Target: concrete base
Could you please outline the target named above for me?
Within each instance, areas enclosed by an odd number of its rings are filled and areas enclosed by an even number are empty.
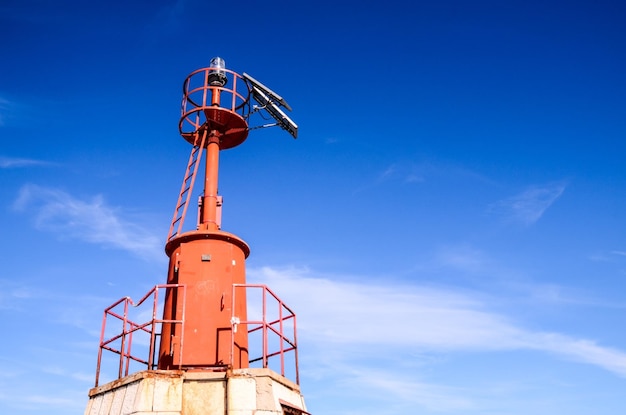
[[[228,372],[191,372],[164,370],[140,372],[95,388],[91,389],[85,415],[250,415],[258,415],[307,414],[299,386],[269,369],[250,369],[235,369]]]

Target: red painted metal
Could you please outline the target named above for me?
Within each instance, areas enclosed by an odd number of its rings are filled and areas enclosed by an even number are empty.
[[[250,252],[248,245],[237,236],[220,230],[221,202],[218,190],[219,152],[237,146],[247,138],[248,130],[246,118],[249,113],[249,89],[243,78],[235,72],[220,68],[225,83],[210,82],[211,74],[215,75],[216,68],[202,68],[189,75],[183,85],[182,112],[179,127],[182,137],[194,146],[179,196],[165,249],[170,259],[167,284],[184,284],[190,289],[186,304],[188,315],[182,327],[172,324],[164,324],[160,347],[159,369],[184,368],[188,370],[214,368],[218,371],[225,367],[240,368],[248,366],[248,335],[244,332],[233,334],[230,321],[231,313],[235,312],[245,319],[246,312],[245,297],[239,304],[233,301],[231,290],[232,284],[245,284],[245,260]],[[205,151],[204,188],[199,203],[197,228],[183,233],[183,225],[192,188],[199,170],[197,162]],[[178,293],[167,291],[163,320],[180,320],[180,314]],[[231,339],[234,335],[238,353],[231,354]],[[185,342],[185,351],[180,354],[175,352],[181,342]],[[199,151],[194,155],[196,145]]]
[[[167,326],[174,325],[183,329],[187,326],[187,320],[195,317],[187,311],[187,293],[192,294],[188,287],[181,285],[164,284],[156,286],[135,303],[132,299],[125,297],[117,301],[105,310],[102,325],[95,384],[96,388],[100,383],[102,371],[104,352],[109,352],[118,357],[105,367],[114,370],[117,374],[105,376],[109,380],[119,379],[130,374],[132,362],[146,369],[155,369],[161,366],[162,351],[158,349],[162,339],[168,336]],[[257,300],[260,292],[261,305],[259,318],[249,320],[233,311],[231,315],[230,340],[230,356],[241,351],[237,343],[237,333],[254,334],[259,333],[262,341],[252,343],[251,350],[250,364],[260,363],[261,367],[272,369],[284,376],[293,375],[299,385],[298,355],[296,333],[296,315],[278,296],[265,285],[257,284],[234,284],[231,288],[234,301],[244,306],[236,308],[246,311],[247,299]],[[180,293],[178,307],[183,311],[182,320],[157,319],[158,311],[161,300],[159,292],[164,289],[169,293],[176,291]],[[172,360],[180,363],[185,352],[182,342],[179,348],[169,350],[178,354]],[[105,335],[116,322],[121,323],[120,330]],[[145,333],[149,340],[137,339],[136,333]],[[137,309],[137,318],[131,317],[131,309]],[[187,369],[180,365],[170,369]],[[204,320],[210,320],[212,315],[205,315]],[[290,363],[286,361],[290,354],[293,358]],[[238,357],[231,357],[231,361],[236,361]],[[143,304],[147,309],[139,309]],[[150,297],[153,302],[147,301]]]
[[[296,315],[270,288],[262,284],[233,284],[233,297],[236,302],[238,290],[240,294],[245,293],[248,299],[252,298],[251,289],[261,292],[261,312],[260,319],[243,320],[233,313],[231,320],[233,327],[233,335],[237,330],[237,326],[247,327],[247,332],[251,334],[260,331],[262,340],[260,357],[254,354],[249,358],[249,363],[261,362],[263,368],[270,368],[270,358],[277,357],[280,369],[278,372],[283,376],[287,376],[285,357],[289,352],[293,352],[294,361],[291,369],[298,385],[299,380]],[[290,335],[286,331],[285,324],[291,325],[292,329]],[[233,337],[231,354],[236,350],[235,341]],[[268,307],[273,302],[275,312],[271,313]],[[275,341],[270,345],[270,339]],[[252,353],[254,348],[250,347]]]
[[[160,348],[159,369],[171,369],[179,367],[190,369],[214,367],[219,370],[225,367],[239,368],[248,366],[247,351],[247,333],[242,332],[236,333],[236,341],[241,351],[231,360],[230,348],[231,330],[230,316],[234,311],[245,319],[246,311],[245,297],[235,303],[231,295],[232,285],[245,283],[245,260],[250,251],[246,243],[235,235],[221,231],[196,230],[184,233],[166,244],[166,251],[170,259],[168,278],[168,284],[185,284],[189,290],[186,304],[187,316],[182,328],[172,325],[164,324]],[[179,320],[181,311],[177,294],[167,292],[163,320]],[[185,341],[185,349],[178,362],[175,357],[180,355],[174,351],[180,341]]]
[[[211,68],[202,68],[191,73],[184,82],[183,87],[182,114],[179,124],[179,130],[182,136],[193,145],[195,132],[205,129],[212,131],[218,131],[220,135],[220,149],[226,149],[234,147],[244,142],[248,134],[248,126],[246,120],[249,113],[249,105],[250,91],[242,76],[228,69],[223,69],[228,81],[223,87],[211,85],[208,81]]]
[[[182,113],[179,123],[180,136],[193,145],[168,236],[168,242],[182,233],[189,200],[198,171],[199,162],[205,150],[211,159],[205,161],[205,188],[203,202],[199,216],[198,223],[204,223],[206,227],[219,227],[219,217],[212,212],[216,202],[217,187],[218,151],[235,147],[247,139],[248,129],[246,119],[249,114],[249,104],[250,92],[243,78],[233,71],[222,69],[228,79],[224,87],[212,86],[208,81],[211,68],[202,68],[191,73],[184,82],[183,87]]]
[[[201,200],[201,208],[199,221],[199,229],[202,230],[214,231],[220,229],[217,222],[218,188],[218,178],[219,156],[220,147],[219,146],[220,134],[212,130],[209,140],[206,151],[205,177],[204,190],[204,195]]]
[[[222,370],[234,368],[245,368],[253,363],[269,368],[270,362],[279,361],[281,375],[286,376],[285,354],[291,352],[295,355],[294,373],[299,383],[295,315],[267,286],[246,284],[245,261],[251,250],[241,238],[221,230],[221,198],[218,194],[219,151],[235,147],[245,141],[249,131],[247,119],[250,114],[250,90],[243,76],[224,68],[210,67],[194,71],[185,79],[179,130],[182,137],[193,145],[166,242],[165,251],[169,258],[167,284],[156,287],[135,305],[128,297],[121,300],[105,310],[99,353],[96,385],[99,381],[103,350],[119,355],[118,377],[128,375],[132,365],[145,365],[148,369],[177,370]],[[199,199],[197,226],[192,230],[185,230],[184,225],[194,184],[200,171],[203,152],[205,153],[203,191]],[[129,315],[130,310],[142,303],[153,293],[154,297],[152,316],[147,322],[139,323]],[[248,319],[247,289],[261,290],[261,318]],[[143,360],[131,347],[137,336],[149,335],[147,357]],[[119,333],[105,339],[108,318],[121,323]],[[254,357],[250,359],[249,336],[261,337],[259,354],[253,349]],[[156,318],[158,294],[160,288],[166,289],[161,319]],[[293,326],[293,334],[284,334]]]
[[[206,129],[201,132],[197,132],[194,139],[194,145],[191,151],[184,179],[182,183],[181,188],[168,235],[167,240],[168,242],[180,234],[183,226],[190,198],[192,194],[195,181],[200,163],[202,152],[205,146],[206,139],[208,132]]]
[[[127,297],[122,298],[104,310],[103,320],[101,329],[100,342],[97,364],[95,387],[99,385],[103,360],[103,352],[108,351],[120,356],[117,362],[117,378],[129,375],[131,361],[145,366],[148,370],[157,368],[156,351],[157,338],[161,336],[158,327],[163,324],[182,325],[185,318],[186,286],[174,284],[155,285],[156,286],[135,303],[131,298]],[[159,290],[164,290],[181,292],[182,308],[181,320],[170,320],[158,319]],[[149,335],[149,346],[146,356],[140,357],[132,350],[133,337],[136,333]],[[133,321],[130,316],[131,307],[137,308],[145,304],[148,298],[152,298],[151,317],[140,322]],[[105,338],[107,331],[115,322],[121,322],[121,331],[116,331],[109,337]],[[183,347],[178,351],[182,353]]]

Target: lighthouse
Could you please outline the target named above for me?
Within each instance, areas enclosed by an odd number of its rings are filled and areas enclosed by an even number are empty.
[[[165,252],[169,259],[167,279],[136,301],[126,296],[104,309],[94,387],[90,391],[85,415],[199,415],[308,414],[299,385],[296,315],[269,286],[247,283],[245,263],[251,249],[243,239],[221,228],[222,197],[218,194],[219,160],[221,151],[232,149],[244,143],[252,129],[278,126],[296,138],[299,127],[285,114],[292,109],[282,97],[248,74],[239,74],[227,68],[224,59],[217,57],[206,67],[192,72],[184,81],[179,132],[191,149],[165,245]],[[200,188],[202,192],[194,198],[194,188]],[[253,314],[249,309],[249,303],[255,304]],[[254,124],[257,117],[264,121],[258,125]]]

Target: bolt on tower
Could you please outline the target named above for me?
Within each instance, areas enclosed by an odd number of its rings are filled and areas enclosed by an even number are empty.
[[[242,144],[252,129],[279,126],[296,138],[297,126],[281,108],[292,110],[283,98],[247,74],[241,75],[226,68],[224,59],[213,57],[209,66],[192,72],[185,80],[183,86],[182,114],[179,123],[180,134],[191,146],[191,151],[166,242],[165,251],[169,258],[167,282],[155,287],[136,303],[126,296],[104,311],[95,387],[91,391],[85,415],[168,414],[192,415],[206,413],[247,415],[261,412],[268,414],[307,414],[299,386],[295,314],[266,286],[246,283],[245,261],[251,250],[242,239],[221,229],[222,198],[218,194],[219,152]],[[190,228],[186,220],[196,182],[202,180],[204,187],[198,201],[196,224]],[[251,295],[260,295],[261,316],[248,317],[247,302]],[[100,379],[105,373],[105,358],[113,355],[114,380],[101,385]],[[275,123],[250,126],[253,116],[264,113],[272,117]],[[291,355],[295,381],[288,379],[285,366]],[[133,310],[145,306],[144,319],[134,317]],[[278,361],[276,368],[271,367],[270,361]],[[260,345],[250,344],[253,337]]]

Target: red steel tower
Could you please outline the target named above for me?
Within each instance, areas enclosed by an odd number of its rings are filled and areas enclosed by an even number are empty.
[[[245,261],[251,250],[242,239],[221,229],[221,198],[218,194],[218,172],[220,151],[242,145],[251,129],[278,125],[296,138],[297,126],[281,108],[292,110],[282,97],[245,73],[241,75],[226,68],[222,58],[213,58],[209,66],[192,72],[183,83],[182,115],[178,124],[181,135],[192,147],[165,247],[169,260],[167,283],[157,286],[136,303],[126,297],[105,310],[102,331],[95,388],[91,390],[86,415],[123,415],[127,413],[176,413],[180,414],[219,413],[243,415],[261,410],[270,413],[306,414],[298,384],[295,315],[267,286],[246,284]],[[119,356],[117,380],[104,385],[99,385],[104,351]],[[250,321],[247,311],[247,298],[250,287],[262,291],[262,317]],[[197,222],[190,229],[186,219],[196,180],[203,178],[203,189],[198,199]],[[152,319],[137,321],[131,317],[131,309],[149,302],[152,298]],[[288,351],[294,354],[296,384],[286,379],[284,356]],[[249,333],[261,333],[260,357],[250,357]],[[132,339],[142,336],[149,339],[145,357],[138,356]],[[274,123],[250,127],[253,116],[264,112],[274,119]],[[125,413],[123,407],[132,384],[136,386],[132,408]],[[278,357],[280,361],[280,374],[270,369],[269,360]],[[111,320],[122,326],[122,331],[110,335]],[[169,392],[163,396],[163,388],[178,390],[176,399],[172,400]],[[276,392],[271,399],[259,392],[269,388]],[[133,374],[131,369],[138,364],[146,365],[145,370]],[[277,304],[277,313],[268,313],[267,303]],[[148,402],[138,402],[137,394],[148,393]],[[258,385],[254,389],[244,386],[251,378]],[[293,327],[293,335],[285,334],[285,327]],[[165,292],[164,301],[159,299],[159,292]],[[215,410],[206,413],[206,404]],[[162,302],[162,314],[157,310]],[[255,361],[260,367],[251,367]]]
[[[220,229],[221,199],[218,195],[218,168],[220,151],[234,147],[242,143],[248,135],[247,86],[243,77],[225,68],[220,58],[214,58],[211,67],[195,71],[185,80],[183,91],[182,116],[179,125],[180,133],[193,147],[167,240],[166,251],[169,258],[168,284],[183,284],[187,287],[186,316],[182,325],[163,323],[158,367],[162,369],[228,366],[239,368],[248,367],[248,348],[247,333],[244,329],[233,333],[231,318],[233,314],[242,320],[246,320],[246,300],[233,304],[232,284],[245,284],[245,260],[250,252],[248,245],[241,239]],[[204,191],[200,198],[196,230],[181,233],[201,157],[206,152],[204,171]],[[163,320],[182,320],[182,311],[179,305],[179,291],[171,289],[167,292]],[[234,334],[234,352],[231,354],[231,338]]]

